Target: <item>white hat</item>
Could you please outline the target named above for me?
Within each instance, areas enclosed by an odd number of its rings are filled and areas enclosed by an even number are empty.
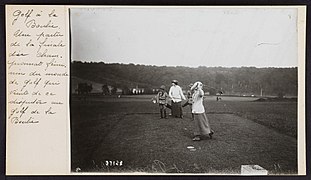
[[[201,82],[197,81],[198,82],[195,82],[191,88],[191,90],[198,89],[198,88],[202,89],[203,85]]]

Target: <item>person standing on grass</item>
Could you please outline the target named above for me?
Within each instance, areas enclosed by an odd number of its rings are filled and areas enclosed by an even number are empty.
[[[168,95],[166,91],[165,93],[165,87],[163,84],[160,88],[160,89],[157,95],[157,101],[159,105],[160,111],[160,118],[167,118],[166,109],[167,103],[168,105],[168,100],[169,96]]]
[[[172,83],[172,85],[169,91],[169,96],[172,100],[171,106],[172,116],[174,117],[183,118],[182,109],[181,104],[182,100],[186,100],[185,96],[183,94],[182,90],[180,86],[178,86],[178,82],[177,80],[173,80]]]
[[[192,108],[192,112],[194,115],[194,124],[195,122],[194,136],[193,141],[200,141],[202,138],[210,136],[209,137],[211,140],[214,133],[214,132],[211,128],[209,122],[205,113],[205,109],[203,105],[203,96],[204,98],[203,84],[200,82],[196,82],[191,88],[192,92],[193,90],[194,92],[192,96],[193,101]]]
[[[192,118],[193,120],[194,116],[192,112],[192,102],[193,104],[192,93],[191,88],[193,85],[193,83],[190,83],[188,87],[189,88],[187,92],[187,99],[186,103],[181,106],[184,107],[185,107],[189,105],[190,107],[190,111],[192,114]]]

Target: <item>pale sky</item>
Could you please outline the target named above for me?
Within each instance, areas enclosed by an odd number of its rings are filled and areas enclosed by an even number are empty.
[[[297,67],[297,10],[293,8],[272,9],[266,8],[251,8],[243,9],[184,7],[175,8],[161,7],[138,8],[132,7],[125,8],[111,7],[107,8],[70,8],[71,20],[72,60],[114,63],[127,63],[164,66],[186,66],[195,67],[202,66],[213,67],[217,66],[230,67],[250,66],[261,67]]]

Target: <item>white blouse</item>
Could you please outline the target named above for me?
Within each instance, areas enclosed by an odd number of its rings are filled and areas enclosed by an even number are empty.
[[[203,100],[204,92],[202,89],[197,89],[199,90],[195,90],[192,97],[193,99],[192,109],[192,113],[204,113],[205,111],[203,104]]]
[[[181,102],[181,101],[186,99],[184,95],[183,94],[182,90],[180,86],[176,85],[177,86],[171,86],[170,90],[169,91],[169,97],[175,102]]]

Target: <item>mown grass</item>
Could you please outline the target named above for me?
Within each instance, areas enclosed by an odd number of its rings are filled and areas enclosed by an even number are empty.
[[[206,103],[207,111],[211,113],[218,112],[227,112],[235,114],[244,118],[252,120],[255,122],[278,131],[284,134],[291,136],[295,138],[297,137],[297,101],[287,102],[265,102],[247,101],[243,102],[235,101],[226,101],[214,102],[208,101],[204,103]]]
[[[195,143],[191,140],[193,127],[189,107],[184,108],[185,118],[181,120],[172,118],[166,119],[159,119],[158,108],[156,104],[152,104],[145,96],[146,101],[126,99],[109,99],[99,100],[88,99],[84,101],[74,99],[71,105],[72,161],[72,170],[79,168],[81,172],[136,172],[159,173],[213,173],[240,174],[240,164],[258,164],[269,170],[269,174],[297,174],[297,143],[293,135],[281,129],[289,128],[295,129],[295,103],[277,103],[273,104],[264,102],[210,101],[204,102],[212,127],[216,132],[214,139]],[[124,160],[124,165],[120,167],[116,166],[111,167],[104,164],[105,160]],[[187,149],[188,144],[195,146],[196,151],[192,152]],[[282,123],[287,124],[283,128]],[[258,122],[254,123],[247,119]],[[278,114],[281,117],[275,118]]]

